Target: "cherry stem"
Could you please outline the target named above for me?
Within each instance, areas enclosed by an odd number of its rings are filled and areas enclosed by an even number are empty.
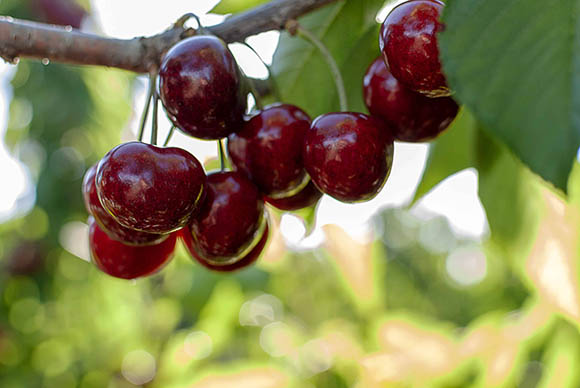
[[[221,138],[220,140],[217,140],[218,144],[218,151],[220,159],[220,165],[222,173],[224,171],[225,171],[226,166],[225,157],[225,153],[224,149]]]
[[[150,74],[149,83],[148,94],[146,99],[146,103],[140,120],[140,126],[138,134],[138,141],[142,141],[147,118],[148,116],[152,98],[154,93],[155,87],[155,78],[153,73]]]
[[[281,102],[282,99],[278,85],[272,70],[271,66],[265,62],[265,61],[260,55],[250,44],[243,40],[242,44],[249,48],[255,55],[264,66],[267,70],[268,74],[268,78],[270,82],[271,86],[272,92],[277,101]]]
[[[183,28],[186,22],[191,18],[195,19],[198,26],[196,33],[198,32],[204,35],[214,35],[206,28],[205,28],[201,22],[200,18],[194,13],[187,13],[178,19],[174,24],[174,28]]]
[[[149,142],[153,145],[157,145],[158,131],[158,96],[156,92],[154,92],[153,97],[152,126],[151,137],[151,141]]]
[[[185,24],[188,20],[192,18],[195,19],[198,25],[198,28],[201,28],[202,26],[200,19],[196,14],[192,13],[186,13],[177,20],[174,24],[174,28],[183,28]]]
[[[326,61],[330,69],[333,76],[339,99],[341,111],[348,111],[348,106],[347,97],[343,79],[339,68],[334,58],[326,46],[312,33],[303,27],[296,21],[289,21],[286,28],[292,34],[293,32],[298,34],[299,36],[308,41],[318,49]]]
[[[168,134],[164,142],[163,146],[166,147],[171,139],[175,131],[175,125],[172,125],[170,129]]]
[[[259,111],[263,110],[263,104],[261,100],[261,97],[256,88],[253,80],[250,78],[246,76],[246,80],[249,86],[251,94],[253,95],[255,101],[255,105]]]

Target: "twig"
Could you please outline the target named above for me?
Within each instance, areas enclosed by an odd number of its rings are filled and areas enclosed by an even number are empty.
[[[195,34],[195,30],[185,28],[178,24],[169,30],[157,35],[124,40],[104,37],[67,28],[15,19],[8,17],[0,17],[0,56],[11,63],[20,58],[48,59],[52,62],[113,67],[140,73],[145,73],[158,66],[163,55],[168,49],[180,40]],[[207,28],[214,34],[229,42],[240,42],[252,35],[271,30],[283,29],[286,22],[301,16],[336,0],[275,0],[266,4],[228,18],[223,23]]]

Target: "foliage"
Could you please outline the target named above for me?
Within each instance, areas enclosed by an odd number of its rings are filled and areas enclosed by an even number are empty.
[[[578,49],[580,45],[578,31],[580,27],[577,10],[577,2],[570,0],[555,1],[547,8],[545,2],[537,0],[522,3],[518,1],[452,0],[447,2],[444,14],[446,29],[441,35],[441,49],[444,68],[452,88],[456,91],[458,99],[471,109],[491,133],[510,147],[515,154],[535,172],[562,190],[566,190],[567,179],[580,143],[580,124],[578,91],[580,87]]]
[[[362,76],[368,66],[378,55],[378,25],[375,20],[377,10],[383,4],[383,0],[363,0],[342,2],[323,8],[304,17],[301,21],[302,25],[317,35],[332,53],[343,75],[350,109],[354,111],[365,111],[362,97]],[[312,117],[339,109],[338,97],[333,79],[328,69],[328,65],[314,47],[303,40],[294,38],[286,33],[282,33],[279,46],[275,53],[272,66],[275,78],[284,100],[302,106]],[[348,35],[343,33],[349,31]]]

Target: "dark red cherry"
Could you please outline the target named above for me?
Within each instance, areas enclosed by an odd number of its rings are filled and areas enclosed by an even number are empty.
[[[450,94],[440,63],[437,39],[437,33],[443,30],[443,26],[440,22],[440,17],[444,4],[436,0],[411,0],[400,4],[393,9],[386,18],[382,25],[380,35],[380,47],[387,65],[394,76],[408,88],[432,97],[446,96]]]
[[[160,68],[159,77],[160,98],[170,118],[179,129],[192,136],[203,139],[220,139],[241,128],[247,104],[245,89],[242,84],[242,76],[235,60],[224,41],[214,36],[194,36],[178,43],[166,53]]]
[[[92,165],[87,171],[84,177],[82,189],[85,207],[91,216],[93,216],[96,222],[103,231],[111,238],[129,245],[146,245],[159,243],[169,236],[166,234],[156,234],[137,231],[123,226],[116,221],[111,214],[104,209],[98,197],[95,180],[97,168],[97,165]]]
[[[81,24],[87,13],[85,9],[79,5],[75,0],[32,0],[30,4],[33,13],[38,15],[40,19],[44,22],[57,25],[70,26],[74,28],[80,28]]]
[[[414,92],[403,85],[389,72],[382,58],[378,57],[369,67],[364,77],[363,88],[365,103],[371,115],[379,117],[386,121],[391,127],[395,139],[410,142],[420,142],[430,140],[434,138],[447,128],[456,116],[458,111],[458,104],[450,97],[430,98],[418,93]]]
[[[114,277],[126,279],[133,279],[153,274],[161,268],[172,258],[176,243],[177,233],[173,233],[167,238],[160,243],[146,246],[135,246],[127,245],[112,239],[100,228],[92,219],[89,226],[89,243],[92,260],[100,270]]]
[[[139,142],[130,142],[118,146],[107,153],[99,163],[96,178],[97,192],[102,205],[117,221],[128,228],[151,233],[169,233],[186,225],[203,194],[206,177],[202,166],[195,157],[183,149],[171,147],[162,148]]]
[[[228,139],[228,152],[235,168],[245,174],[264,194],[274,197],[281,197],[286,196],[298,190],[306,184],[309,179],[303,166],[302,155],[304,136],[310,125],[310,117],[303,111],[295,106],[287,104],[275,104],[267,107],[246,121],[241,131],[230,135]]]
[[[287,211],[293,211],[302,209],[316,204],[323,194],[316,187],[311,180],[304,188],[297,193],[289,197],[276,199],[268,197],[264,197],[265,201],[276,208]]]
[[[196,255],[216,264],[231,264],[247,254],[258,241],[267,222],[264,216],[264,203],[257,187],[242,174],[238,172],[215,172],[208,175],[206,197],[198,212],[191,220],[189,226],[193,240],[191,245]]]
[[[45,264],[49,255],[49,249],[45,244],[38,240],[26,241],[11,241],[12,247],[9,251],[4,253],[0,267],[4,275],[9,277],[14,276],[28,276],[32,277],[35,274],[45,270]]]
[[[247,253],[236,261],[229,264],[220,265],[214,261],[210,261],[199,255],[194,248],[193,243],[192,235],[188,228],[184,228],[181,236],[189,252],[193,258],[195,260],[203,266],[211,270],[222,272],[231,272],[245,268],[251,265],[259,258],[265,247],[269,236],[269,229],[267,224],[258,243]]]
[[[315,119],[305,137],[304,158],[305,166],[312,180],[321,191],[343,202],[354,202],[370,200],[378,194],[389,176],[392,164],[394,147],[391,133],[387,126],[377,118],[359,113],[347,112],[324,114]]]

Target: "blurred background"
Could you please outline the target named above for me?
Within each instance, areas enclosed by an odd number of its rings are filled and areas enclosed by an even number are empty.
[[[174,260],[159,275],[133,282],[114,279],[101,273],[90,263],[87,242],[86,212],[82,204],[81,183],[84,172],[115,145],[135,138],[146,93],[146,78],[115,69],[65,66],[48,62],[22,61],[16,65],[0,64],[0,127],[3,139],[0,159],[0,387],[110,388],[125,387],[359,388],[394,387],[580,387],[579,287],[578,282],[578,168],[573,173],[567,200],[522,166],[513,156],[481,130],[468,111],[462,111],[450,129],[433,144],[397,144],[393,173],[379,197],[365,204],[346,205],[325,197],[316,208],[292,214],[272,213],[273,231],[267,250],[255,267],[233,274],[214,274],[191,262],[181,246]],[[218,0],[119,1],[97,0],[2,0],[0,14],[64,25],[121,38],[160,33],[187,11],[198,14],[206,25],[218,23],[225,17],[210,12]],[[176,134],[170,144],[186,148],[209,166],[216,157],[216,145]],[[232,50],[248,75],[265,78],[268,71],[246,47],[232,44]],[[269,62],[273,62],[280,34],[272,31],[247,40]],[[376,20],[382,20],[394,2],[375,12]],[[170,124],[162,117],[161,138]],[[260,1],[250,0],[241,9]]]

